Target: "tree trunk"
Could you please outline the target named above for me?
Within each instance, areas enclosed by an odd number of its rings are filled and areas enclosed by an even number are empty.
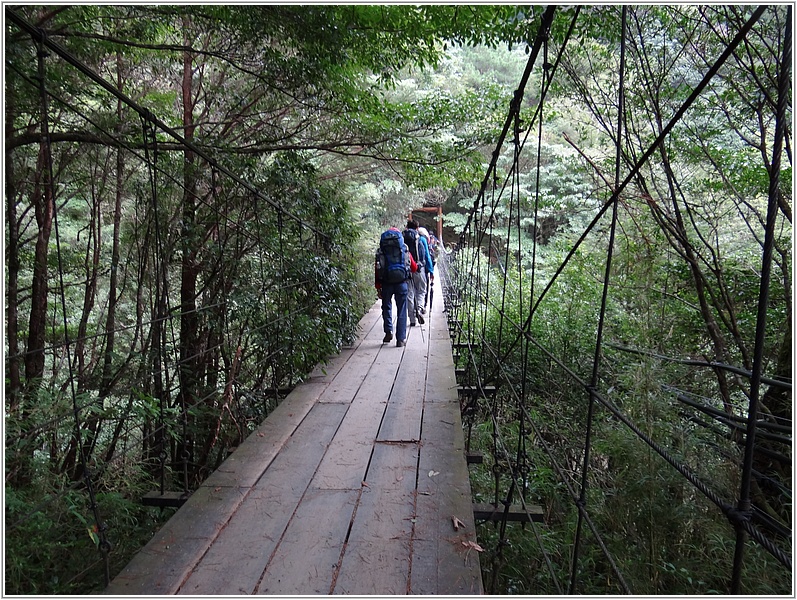
[[[6,405],[9,416],[15,416],[21,404],[21,373],[20,369],[21,359],[19,351],[18,294],[20,264],[19,253],[19,225],[16,212],[17,192],[14,175],[13,152],[7,148],[5,155],[5,175],[7,240],[5,256],[6,262],[6,336],[7,340]],[[14,132],[14,107],[13,86],[8,86],[6,98],[6,123],[5,132],[6,140],[10,140]]]
[[[118,303],[118,273],[120,265],[120,237],[124,174],[125,163],[122,149],[118,148],[116,152],[116,168],[115,201],[113,217],[113,233],[111,267],[109,279],[108,306],[105,328],[105,349],[101,382],[100,387],[100,396],[104,397],[109,394],[112,377],[113,356],[115,348],[116,311]],[[124,121],[123,103],[118,99],[117,104],[117,135],[121,135],[122,125]],[[117,53],[117,86],[121,91],[123,82],[122,73],[123,64],[121,55]]]
[[[196,241],[199,237],[196,231],[196,157],[190,149],[184,151],[184,186],[182,213],[183,222],[181,235],[182,257],[181,261],[180,318],[180,354],[179,358],[180,390],[178,401],[185,429],[185,434],[177,448],[177,460],[189,460],[192,455],[194,442],[188,417],[188,410],[195,404],[197,379],[196,369],[199,352],[198,343],[198,321],[196,311],[196,293],[198,274]],[[193,57],[191,53],[186,51],[183,55],[183,71],[182,92],[184,136],[187,141],[192,142],[194,138]],[[186,46],[190,46],[192,39],[189,33],[190,21],[186,16],[183,21]]]
[[[28,338],[25,359],[25,378],[26,394],[34,397],[44,373],[45,357],[44,352],[48,294],[48,250],[54,215],[54,203],[52,183],[50,179],[51,150],[44,123],[39,150],[36,171],[36,180],[31,199],[34,206],[35,217],[38,228],[35,246],[32,282],[31,303]]]

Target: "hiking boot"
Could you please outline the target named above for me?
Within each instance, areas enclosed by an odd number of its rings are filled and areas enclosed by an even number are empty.
[[[405,340],[397,340],[396,345],[398,347],[404,347],[406,344]]]
[[[422,326],[425,322],[425,321],[422,315],[419,313],[417,316],[417,320]]]
[[[391,341],[393,337],[391,332],[387,332],[384,337],[383,339],[383,343],[387,343]]]
[[[410,326],[416,326],[416,323],[414,322],[409,323]]]

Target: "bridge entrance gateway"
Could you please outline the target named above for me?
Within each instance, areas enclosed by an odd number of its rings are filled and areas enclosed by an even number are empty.
[[[410,328],[405,349],[382,343],[381,303],[375,304],[360,322],[360,335],[355,344],[313,371],[200,487],[104,591],[113,595],[366,594],[482,594],[482,583],[451,346],[442,301],[437,302],[424,325]]]

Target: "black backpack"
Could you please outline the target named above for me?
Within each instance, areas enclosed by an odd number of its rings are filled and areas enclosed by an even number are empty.
[[[421,267],[425,265],[425,262],[421,258],[419,250],[420,245],[419,242],[419,235],[416,229],[408,228],[403,231],[403,239],[418,266]]]

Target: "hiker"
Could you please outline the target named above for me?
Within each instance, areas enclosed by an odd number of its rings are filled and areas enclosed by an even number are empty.
[[[427,255],[427,260],[425,264],[425,281],[426,285],[424,291],[423,297],[418,302],[420,309],[420,314],[425,316],[427,303],[434,281],[435,254],[433,253],[432,237],[426,228],[421,226],[418,231],[420,237],[421,243],[426,245]]]
[[[405,346],[407,335],[407,298],[412,276],[418,269],[417,264],[405,243],[401,232],[396,227],[392,227],[381,235],[379,246],[376,253],[375,268],[375,286],[378,298],[382,299],[382,306],[383,328],[385,333],[382,343],[388,343],[393,339],[392,302],[395,296],[396,308],[396,347]]]
[[[409,219],[403,235],[405,241],[419,268],[412,276],[412,283],[409,287],[407,307],[410,326],[415,326],[417,322],[424,325],[425,301],[427,286],[427,273],[429,269],[433,269],[433,264],[429,254],[428,243],[418,231],[419,225],[415,219]]]

